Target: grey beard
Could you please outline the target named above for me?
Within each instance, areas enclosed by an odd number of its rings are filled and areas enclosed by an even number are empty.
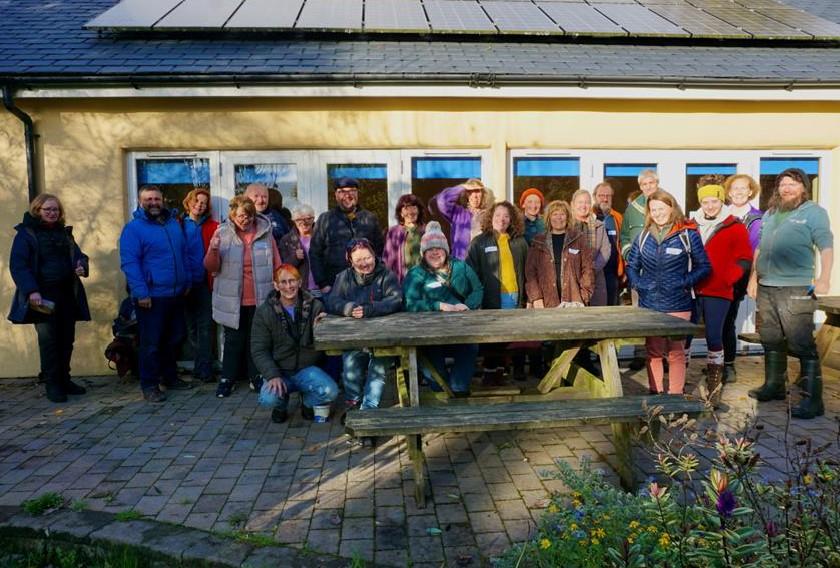
[[[600,210],[603,214],[608,214],[611,209],[610,205],[606,203],[599,203],[598,206]]]

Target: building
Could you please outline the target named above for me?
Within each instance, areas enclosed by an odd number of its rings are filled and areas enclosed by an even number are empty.
[[[136,190],[143,182],[161,184],[172,203],[195,185],[209,186],[217,213],[238,187],[257,178],[277,187],[287,199],[311,203],[319,212],[329,206],[331,179],[350,174],[363,180],[363,202],[385,221],[400,194],[412,191],[424,197],[468,177],[481,177],[500,198],[513,198],[533,184],[556,196],[611,176],[624,182],[615,204],[621,208],[641,168],[656,167],[665,186],[690,209],[696,207],[693,186],[699,174],[747,172],[768,186],[777,172],[791,164],[803,167],[818,183],[817,199],[838,219],[840,201],[831,196],[840,178],[840,74],[840,1],[834,0],[420,0],[124,0],[0,1],[0,83],[8,112],[0,113],[0,249],[8,251],[13,231],[34,191],[49,191],[63,198],[79,244],[91,257],[92,274],[86,285],[95,321],[78,327],[74,370],[79,373],[107,373],[102,353],[124,285],[116,246],[119,232],[136,205]],[[0,322],[0,377],[26,376],[37,373],[37,346],[32,326],[15,326]],[[6,253],[0,256],[0,310],[7,314],[13,288]]]

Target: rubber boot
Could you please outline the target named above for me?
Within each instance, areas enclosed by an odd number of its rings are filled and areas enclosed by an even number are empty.
[[[67,402],[67,395],[60,381],[53,377],[46,377],[45,384],[45,394],[49,401],[56,403]]]
[[[707,366],[707,370],[706,383],[708,392],[709,400],[715,410],[718,408],[722,395],[723,383],[724,365],[708,363]]]
[[[723,384],[733,384],[737,382],[737,375],[734,363],[725,363],[723,373]]]
[[[785,400],[786,396],[787,368],[787,354],[785,350],[766,346],[764,355],[765,365],[765,381],[763,385],[756,389],[751,389],[748,393],[750,397],[762,402],[774,400]]]
[[[801,359],[802,371],[805,387],[802,400],[799,404],[791,410],[791,417],[801,419],[811,419],[824,415],[824,406],[822,396],[822,383],[820,363],[818,359]]]

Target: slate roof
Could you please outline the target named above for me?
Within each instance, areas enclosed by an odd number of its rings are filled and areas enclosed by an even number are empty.
[[[155,38],[119,38],[84,30],[81,25],[118,2],[114,0],[0,0],[0,83],[16,82],[34,86],[49,83],[76,84],[126,84],[159,81],[202,83],[217,81],[238,84],[299,81],[311,83],[356,82],[491,84],[584,82],[590,84],[628,82],[637,84],[692,83],[785,85],[793,83],[819,86],[840,85],[840,44],[701,44],[593,42],[584,43],[496,40],[441,40],[433,41],[329,36],[306,38],[215,39],[195,37]],[[836,20],[840,15],[840,0],[784,0]]]

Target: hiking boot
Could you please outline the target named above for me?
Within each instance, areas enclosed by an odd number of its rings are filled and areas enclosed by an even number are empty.
[[[56,403],[67,402],[67,395],[63,387],[55,381],[49,381],[45,383],[45,394],[49,401]]]
[[[249,389],[253,392],[259,393],[262,387],[264,380],[262,375],[257,375],[249,380]]]
[[[301,417],[306,420],[310,421],[314,420],[314,409],[303,404],[301,404]]]
[[[162,386],[167,390],[188,390],[192,389],[194,385],[190,382],[184,380],[180,378],[176,378],[174,381],[168,382],[164,382]]]
[[[216,396],[219,398],[225,398],[230,396],[234,389],[234,381],[230,379],[222,378],[219,382],[216,391]]]
[[[748,394],[750,397],[762,402],[774,400],[785,400],[786,396],[787,366],[787,354],[785,350],[773,350],[770,346],[766,346],[764,355],[765,363],[765,383],[760,387],[755,389],[751,389]]]
[[[801,419],[811,419],[824,415],[824,405],[822,397],[822,382],[820,364],[819,359],[802,359],[801,361],[803,380],[805,386],[803,394],[803,398],[799,404],[791,410],[791,417]]]
[[[164,393],[156,386],[151,388],[143,389],[143,395],[144,399],[148,402],[155,403],[160,403],[165,401],[166,397]]]
[[[706,382],[709,400],[714,410],[719,406],[722,395],[724,365],[714,364],[709,363],[707,366],[707,371]]]
[[[73,395],[83,395],[87,392],[85,388],[72,381],[68,376],[64,381],[62,386],[66,394]]]
[[[275,407],[272,411],[271,418],[272,422],[280,424],[285,422],[288,418],[288,412],[286,407]]]

